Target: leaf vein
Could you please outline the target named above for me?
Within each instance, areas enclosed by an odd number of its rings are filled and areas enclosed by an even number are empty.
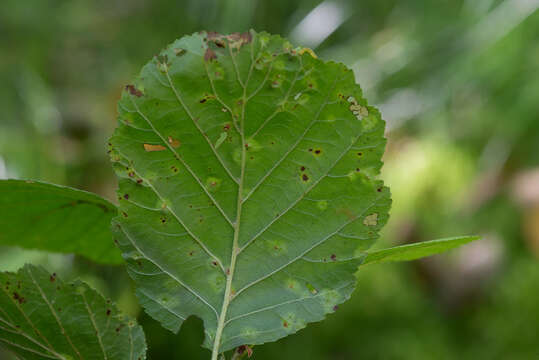
[[[120,228],[127,238],[135,248],[138,251],[147,259],[160,269],[166,274],[178,283],[200,300],[212,310],[215,314],[217,318],[219,317],[217,312],[215,308],[206,300],[189,286],[183,282],[174,275],[165,269],[154,260],[151,258],[144,252],[140,248],[136,243],[122,227]]]

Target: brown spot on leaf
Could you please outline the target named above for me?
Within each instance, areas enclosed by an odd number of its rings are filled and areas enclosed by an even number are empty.
[[[56,280],[56,278],[57,274],[55,273],[53,273],[50,277],[50,282],[55,282]]]
[[[346,208],[340,208],[336,210],[337,215],[338,214],[343,214],[351,221],[356,219],[356,217],[352,212],[350,209]]]
[[[123,198],[127,200],[129,199],[129,194],[124,194]]]
[[[207,48],[204,55],[204,59],[205,61],[209,61],[217,59],[217,55],[215,53],[211,48]]]
[[[283,327],[287,328],[288,326],[288,322],[286,321],[283,322]]]
[[[110,316],[111,312],[111,310],[109,309],[107,309],[106,314],[108,316]]]
[[[251,357],[253,353],[253,352],[252,348],[246,345],[240,345],[236,350],[237,354],[242,355],[246,352],[247,352],[247,354],[248,358],[252,358]]]
[[[339,305],[335,305],[333,308],[333,311],[337,311],[339,307],[337,306]]]
[[[305,169],[305,166],[301,166],[300,170],[303,171],[305,171],[306,167]]]
[[[143,144],[145,151],[150,152],[157,151],[161,151],[166,150],[166,147],[162,146],[163,145],[158,145],[148,144],[144,143],[146,144]]]
[[[132,95],[138,97],[140,97],[144,94],[133,85],[129,84],[130,85],[126,85],[125,89]]]
[[[332,254],[330,257],[332,261],[336,261],[337,258],[335,254]]]
[[[213,31],[208,31],[207,34],[207,39],[211,41],[213,41],[217,39],[219,39],[223,37],[223,35],[217,32]]]
[[[240,38],[243,40],[244,44],[250,43],[252,40],[252,36],[250,32],[248,31],[240,34]]]
[[[302,175],[302,180],[306,182],[307,181],[309,180],[309,177],[305,174]]]
[[[176,148],[180,146],[181,144],[181,142],[179,140],[175,139],[170,136],[168,136],[168,142],[172,147]]]
[[[13,298],[20,304],[22,304],[26,302],[26,299],[22,296],[16,292],[13,293]]]

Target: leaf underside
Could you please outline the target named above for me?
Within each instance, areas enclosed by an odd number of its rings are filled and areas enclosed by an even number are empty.
[[[177,40],[146,65],[134,83],[126,87],[118,106],[119,118],[118,126],[110,141],[110,154],[119,182],[120,214],[114,221],[113,231],[137,287],[137,294],[146,311],[175,333],[187,317],[195,315],[203,319],[206,333],[204,345],[217,353],[245,344],[258,344],[279,339],[323,318],[349,297],[355,286],[354,274],[387,219],[391,201],[389,190],[377,179],[385,146],[384,123],[377,109],[367,105],[350,69],[341,64],[318,60],[309,49],[293,48],[289,42],[277,36],[253,32],[225,36],[214,33],[200,33]]]
[[[110,264],[121,264],[123,261],[120,253],[114,245],[110,231],[110,221],[117,213],[116,207],[106,200],[94,194],[76,189],[36,181],[20,180],[0,180],[0,245],[16,246],[53,252],[72,253],[84,256],[96,262]]]
[[[67,360],[113,359],[138,360],[145,358],[146,346],[142,328],[133,321],[121,316],[112,304],[83,282],[77,281],[68,285],[52,274],[46,272],[43,268],[27,265],[16,273],[0,273],[0,344],[15,353],[18,358],[32,360],[52,359]]]

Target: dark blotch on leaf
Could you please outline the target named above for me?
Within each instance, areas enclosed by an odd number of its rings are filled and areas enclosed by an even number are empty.
[[[132,95],[138,97],[140,97],[144,94],[133,85],[129,84],[130,85],[126,85],[125,89]]]
[[[13,298],[17,301],[18,301],[19,304],[22,304],[26,302],[26,299],[22,296],[16,292],[13,293]]]
[[[336,261],[337,258],[335,254],[332,254],[330,258],[331,258],[332,261]]]
[[[302,175],[302,180],[304,181],[308,181],[309,179],[309,177],[305,174]]]
[[[181,48],[176,48],[178,49],[174,49],[174,51],[176,55],[177,56],[181,56],[185,54],[186,52],[186,50]]]

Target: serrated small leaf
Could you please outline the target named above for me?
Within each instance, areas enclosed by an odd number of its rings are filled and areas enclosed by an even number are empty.
[[[410,261],[442,253],[481,238],[478,236],[460,236],[462,237],[457,237],[442,239],[428,241],[410,244],[374,251],[369,251],[362,265],[378,263],[401,261]]]
[[[117,213],[116,206],[95,194],[72,188],[37,181],[21,180],[0,180],[0,246],[17,246],[25,248],[64,253],[73,253],[84,256],[96,262],[108,264],[119,264],[123,262],[120,252],[114,245],[110,231],[110,221]]]
[[[115,219],[114,232],[137,286],[137,294],[146,311],[170,330],[177,331],[188,316],[195,315],[204,320],[206,337],[203,345],[213,350],[212,359],[222,352],[244,344],[258,344],[279,339],[323,318],[349,297],[356,284],[354,275],[366,251],[378,236],[379,229],[386,223],[391,200],[389,191],[378,178],[385,145],[384,124],[377,109],[367,104],[351,70],[338,63],[321,61],[310,51],[294,47],[287,41],[277,36],[252,31],[242,34],[199,33],[177,40],[145,66],[137,79],[127,87],[119,103],[119,124],[111,140],[111,159],[119,179],[119,195],[129,194],[129,199],[120,203],[121,216]],[[143,143],[167,147],[166,151],[146,152]],[[171,136],[182,144],[175,149],[166,140]],[[226,140],[219,142],[223,132],[227,133]]]
[[[55,274],[51,274],[40,267],[27,265],[16,273],[0,272],[0,345],[14,352],[18,358],[32,360],[50,359],[69,360],[136,360],[145,359],[146,345],[143,330],[136,322],[120,314],[114,305],[80,280],[70,284],[65,283]]]

